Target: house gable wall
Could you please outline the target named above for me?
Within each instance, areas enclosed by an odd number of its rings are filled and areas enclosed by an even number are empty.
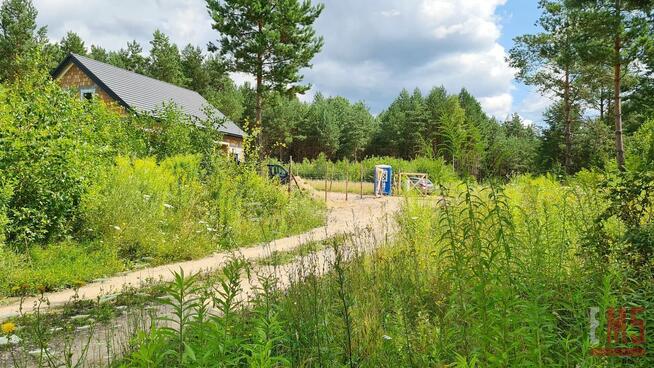
[[[62,88],[68,89],[73,91],[79,95],[82,89],[90,88],[94,88],[98,97],[108,105],[112,107],[115,110],[121,113],[125,113],[125,110],[104,90],[100,87],[82,70],[75,64],[71,63],[56,79]]]

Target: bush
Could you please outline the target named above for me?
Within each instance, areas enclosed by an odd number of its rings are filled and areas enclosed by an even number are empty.
[[[8,226],[5,230],[8,240],[20,249],[25,249],[32,243],[45,243],[68,236],[79,224],[79,202],[89,183],[111,160],[115,153],[124,150],[129,144],[123,120],[100,104],[83,102],[71,97],[54,83],[26,80],[5,89],[0,88],[0,171],[4,181],[12,184],[13,194],[7,206]]]
[[[218,131],[192,125],[175,107],[165,106],[155,118],[148,115],[122,115],[107,106],[98,99],[94,101],[82,101],[61,88],[52,80],[22,79],[7,88],[0,87],[0,172],[3,182],[10,182],[13,187],[13,194],[7,206],[8,224],[5,231],[9,242],[23,250],[35,243],[43,244],[65,238],[81,228],[79,201],[90,185],[98,180],[100,173],[110,169],[117,154],[135,157],[155,156],[161,160],[173,155],[200,154],[206,159],[217,152],[216,142],[220,141]]]
[[[231,247],[269,241],[273,239],[299,233],[322,224],[324,220],[324,208],[321,203],[317,203],[296,191],[290,198],[284,188],[259,175],[247,165],[240,167],[229,161],[215,160],[212,174],[208,178],[211,223],[223,234],[222,245],[227,248]]]
[[[654,120],[650,120],[642,125],[629,140],[627,145],[628,149],[626,166],[631,170],[640,171],[652,170],[654,167]]]
[[[13,187],[6,182],[4,178],[0,176],[0,248],[4,246],[5,240],[5,228],[7,227],[9,220],[7,216],[7,212],[11,198],[13,195]]]
[[[83,198],[85,234],[89,239],[101,239],[117,248],[121,258],[134,261],[152,258],[154,263],[162,263],[174,260],[197,258],[219,249],[229,249],[239,246],[249,245],[300,232],[321,224],[323,219],[322,213],[310,199],[299,196],[288,197],[283,188],[276,186],[246,167],[240,167],[228,160],[217,158],[213,161],[210,174],[202,172],[199,155],[172,156],[158,164],[154,158],[140,159],[118,158],[115,166],[102,176]]]

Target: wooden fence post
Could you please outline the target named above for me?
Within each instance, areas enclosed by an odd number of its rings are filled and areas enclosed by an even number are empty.
[[[364,167],[363,160],[360,165],[360,198],[363,199],[363,189],[364,171]]]
[[[331,193],[332,190],[334,175],[335,168],[332,168],[331,175],[329,176],[330,180],[329,189]]]
[[[325,179],[324,186],[324,191],[325,201],[326,203],[328,198],[327,192],[328,194],[328,165],[327,167],[326,165],[325,174],[324,181]]]
[[[289,197],[291,194],[291,183],[293,179],[293,174],[292,170],[293,160],[292,156],[290,156],[289,163],[289,170],[288,185],[288,189]]]
[[[349,160],[347,160],[346,163],[346,173],[345,192],[345,200],[348,201],[348,193],[349,175]]]

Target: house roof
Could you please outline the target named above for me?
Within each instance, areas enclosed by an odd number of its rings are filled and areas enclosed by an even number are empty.
[[[215,117],[224,120],[223,124],[214,128],[225,134],[242,138],[246,134],[233,122],[225,117],[222,113],[210,105],[199,93],[165,82],[75,54],[69,54],[66,58],[52,73],[55,78],[65,71],[69,63],[73,63],[85,72],[95,83],[120,104],[139,113],[152,113],[162,108],[164,104],[173,104],[184,113],[201,121],[206,121],[208,117],[205,111],[210,111]]]

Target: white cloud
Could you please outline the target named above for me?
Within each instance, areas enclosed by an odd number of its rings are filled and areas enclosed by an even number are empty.
[[[128,0],[33,0],[39,12],[38,23],[47,26],[51,40],[60,40],[68,30],[77,32],[86,42],[88,46],[95,44],[110,49],[125,47],[128,41],[137,40],[147,51],[153,31],[157,28],[167,34],[181,47],[189,43],[205,46],[207,42],[216,37],[216,33],[211,28],[211,20],[208,15],[204,0],[142,0],[138,1]]]
[[[488,113],[503,119],[512,110],[513,72],[505,61],[506,51],[498,42],[501,30],[494,10],[506,0],[360,0],[356,2],[328,2],[324,13],[318,23],[318,31],[325,36],[325,47],[323,53],[316,58],[313,69],[305,73],[317,90],[343,95],[354,100],[365,99],[376,113],[386,107],[403,87],[410,90],[417,87],[426,92],[432,87],[444,85],[452,94],[464,87],[478,98]],[[380,13],[371,9],[386,9]]]
[[[393,17],[398,16],[401,14],[398,10],[394,9],[389,10],[381,11],[380,14],[385,17]]]
[[[254,76],[248,74],[237,72],[239,73],[230,73],[230,77],[234,82],[237,86],[241,86],[245,84],[247,82],[251,84],[252,85],[254,85],[256,81],[254,77]]]
[[[512,95],[508,93],[503,94],[489,97],[484,97],[478,98],[481,104],[485,111],[500,120],[505,120],[510,115],[512,106],[513,99]]]
[[[523,119],[532,121],[536,125],[542,125],[541,123],[543,119],[543,113],[554,103],[554,97],[541,94],[532,88],[516,105],[515,110],[518,111]]]
[[[313,84],[313,91],[320,91],[327,95],[342,95],[353,100],[365,100],[375,113],[387,106],[402,88],[412,89],[417,86],[425,91],[432,87],[443,85],[453,94],[464,86],[478,98],[488,113],[502,119],[512,110],[513,73],[504,60],[507,53],[498,42],[501,31],[496,11],[507,0],[324,0],[326,8],[316,25],[317,33],[325,37],[325,48],[315,59],[313,69],[303,71],[307,82]],[[69,29],[79,33],[89,46],[95,44],[110,49],[124,48],[128,41],[137,40],[147,51],[153,30],[159,28],[181,47],[188,43],[204,46],[219,36],[212,28],[204,0],[34,0],[39,12],[39,24],[48,25],[51,40],[59,40]],[[248,76],[235,73],[234,78],[239,84],[253,80]]]

